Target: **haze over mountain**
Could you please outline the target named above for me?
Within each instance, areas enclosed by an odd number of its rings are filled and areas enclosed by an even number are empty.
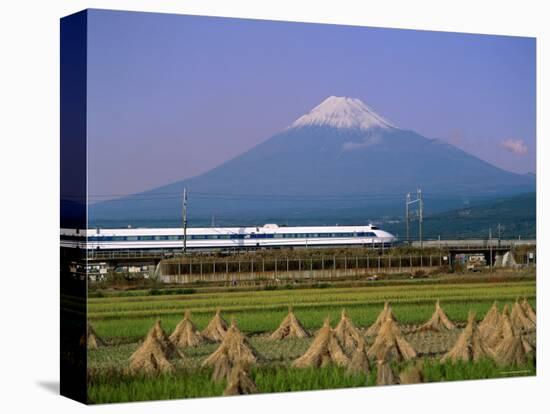
[[[443,140],[426,138],[413,131],[400,128],[376,113],[373,109],[358,99],[331,96],[282,131],[246,152],[201,175],[128,197],[89,205],[89,222],[91,226],[106,226],[123,223],[132,224],[176,225],[181,218],[181,194],[184,188],[188,188],[190,219],[202,224],[214,214],[219,221],[260,224],[266,221],[322,224],[351,222],[360,223],[379,215],[403,214],[405,193],[422,187],[428,211],[436,212],[459,207],[471,201],[535,191],[535,177],[505,171],[457,148]]]

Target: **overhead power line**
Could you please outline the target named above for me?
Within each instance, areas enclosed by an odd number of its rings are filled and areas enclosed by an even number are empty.
[[[336,194],[332,195],[322,194],[310,194],[306,195],[292,194],[257,194],[202,192],[193,192],[193,199],[233,200],[262,201],[339,201],[398,200],[402,198],[402,193],[388,193],[378,194],[374,193],[352,194]],[[62,195],[61,199],[70,200],[84,200],[101,202],[102,201],[108,202],[129,201],[176,200],[181,199],[181,192],[164,192],[160,193],[116,194],[90,194],[86,196],[82,195]],[[442,193],[430,193],[429,199],[452,199],[465,198],[469,199],[482,198],[486,198],[486,196],[480,195],[462,195]]]

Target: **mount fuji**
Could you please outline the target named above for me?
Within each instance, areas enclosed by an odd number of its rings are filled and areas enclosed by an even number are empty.
[[[392,214],[403,215],[405,193],[420,187],[425,195],[427,211],[439,211],[461,207],[465,202],[534,191],[535,179],[531,176],[512,173],[499,168],[442,140],[427,138],[413,131],[400,128],[381,116],[359,99],[331,96],[282,131],[244,153],[203,174],[138,194],[89,206],[89,225],[105,226],[123,223],[137,225],[175,225],[181,220],[181,194],[185,186],[190,193],[190,220],[204,224],[214,215],[220,223],[260,224],[266,221],[321,224],[353,222],[362,223],[375,216]]]

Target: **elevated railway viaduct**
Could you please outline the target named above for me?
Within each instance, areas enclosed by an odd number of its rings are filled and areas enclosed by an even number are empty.
[[[215,279],[237,277],[242,278],[245,272],[247,278],[270,276],[277,277],[284,274],[296,276],[303,272],[306,277],[313,277],[318,274],[332,274],[340,276],[359,274],[391,273],[425,271],[435,267],[453,267],[458,255],[483,255],[488,266],[494,265],[497,256],[521,247],[530,247],[533,253],[536,249],[536,240],[441,240],[437,239],[410,243],[417,253],[413,254],[394,253],[392,248],[367,249],[366,255],[334,256],[328,254],[322,258],[312,259],[305,248],[294,249],[303,252],[299,258],[275,260],[269,259],[240,261],[238,251],[231,251],[221,260],[211,255],[212,251],[189,251],[185,257],[179,249],[164,250],[93,250],[76,252],[72,249],[62,249],[62,254],[68,255],[72,262],[86,263],[80,266],[102,266],[111,270],[123,268],[148,268],[164,274],[167,272],[173,276],[172,280],[181,283],[197,280],[208,280],[209,276]],[[183,259],[181,265],[173,266],[179,259]],[[408,244],[398,243],[393,247],[402,247]]]

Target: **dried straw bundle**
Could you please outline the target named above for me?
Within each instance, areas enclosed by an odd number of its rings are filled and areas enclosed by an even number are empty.
[[[497,331],[500,320],[500,314],[497,306],[496,300],[488,311],[483,319],[478,326],[478,331],[482,338],[487,338],[493,335]]]
[[[352,355],[357,348],[360,344],[364,343],[364,338],[360,332],[353,323],[344,310],[342,310],[341,317],[340,321],[334,330],[335,335],[343,349],[348,355]]]
[[[525,314],[533,323],[536,327],[536,314],[533,308],[526,298],[523,298],[525,299],[521,302],[521,306]]]
[[[491,352],[484,343],[482,338],[478,331],[475,320],[475,313],[470,312],[468,318],[468,323],[454,345],[449,352],[442,357],[441,361],[443,362],[448,360],[455,361],[461,360],[466,362],[471,361],[476,361],[485,356],[491,356]]]
[[[435,305],[435,310],[432,316],[428,321],[418,328],[419,331],[434,331],[438,332],[446,330],[451,330],[456,329],[455,325],[448,317],[441,307],[438,299]]]
[[[384,359],[401,361],[415,358],[417,354],[413,347],[409,344],[403,336],[399,327],[393,319],[388,318],[381,327],[377,336],[373,344],[368,351],[368,357],[380,360]]]
[[[162,328],[158,319],[150,330],[142,345],[130,356],[130,371],[135,372],[155,373],[162,372],[173,372],[174,368],[169,359],[176,357],[184,357],[169,340],[166,334]]]
[[[232,369],[236,366],[241,363],[248,365],[254,364],[263,359],[259,353],[252,346],[248,341],[246,337],[238,328],[233,319],[232,323],[219,347],[202,363],[202,367],[214,367],[213,378],[214,381],[218,381],[224,378],[227,378]]]
[[[525,313],[523,308],[516,299],[515,305],[513,305],[510,319],[515,330],[526,331],[534,330],[536,327],[535,323],[529,319],[529,318]]]
[[[403,384],[411,384],[422,383],[424,380],[423,370],[423,366],[422,361],[418,361],[417,363],[404,369],[399,375],[400,383]]]
[[[192,321],[190,312],[186,311],[182,320],[178,324],[173,332],[169,338],[172,343],[176,346],[181,348],[192,347],[200,345],[206,342],[206,340],[200,333]]]
[[[385,354],[380,357],[382,358],[377,360],[377,379],[376,381],[377,385],[394,385],[399,384],[399,378],[393,370],[388,359],[388,354]]]
[[[521,335],[513,334],[504,338],[503,338],[493,351],[493,359],[501,366],[515,365],[517,366],[525,364],[527,360],[526,352],[524,344],[524,340]],[[526,344],[529,348],[530,345]]]
[[[98,336],[93,327],[90,323],[87,326],[87,339],[86,341],[88,349],[96,349],[102,346],[106,346],[105,342]]]
[[[338,340],[335,335],[334,331],[331,329],[329,319],[327,318],[322,327],[317,333],[312,343],[306,352],[300,357],[293,362],[292,366],[301,368],[306,367],[323,367],[330,363],[334,363],[341,366],[347,366],[349,363],[349,359],[341,347]]]
[[[288,314],[281,323],[276,331],[275,331],[270,335],[270,339],[277,340],[281,340],[287,338],[305,338],[310,336],[295,315],[291,307],[289,307],[289,312]]]
[[[227,387],[225,389],[223,395],[227,396],[236,395],[242,395],[258,393],[259,391],[257,386],[251,378],[250,378],[246,364],[240,364],[237,365],[232,369],[230,374],[229,374]]]
[[[215,315],[204,330],[202,331],[201,336],[206,339],[215,342],[221,342],[226,334],[228,329],[228,325],[221,315],[221,311],[222,310],[218,309]]]
[[[377,335],[384,322],[388,319],[392,319],[393,321],[397,323],[397,321],[389,303],[387,300],[384,304],[384,308],[377,318],[375,322],[370,326],[366,332],[366,336],[373,336]]]
[[[169,360],[170,359],[176,357],[183,357],[183,355],[178,349],[170,340],[168,336],[164,330],[161,325],[161,321],[157,320],[150,332],[154,335],[157,340],[161,343],[163,350]]]
[[[234,366],[235,361],[234,361],[225,353],[219,355],[213,366],[213,370],[212,379],[214,382],[218,382],[224,379],[228,379]]]
[[[525,363],[527,359],[526,355],[534,349],[524,336],[521,330],[514,329],[510,316],[508,305],[506,305],[501,316],[499,329],[497,334],[492,337],[488,338],[488,345],[492,347],[492,355],[494,360],[501,366],[508,365],[521,365]]]
[[[366,374],[370,373],[370,365],[367,353],[368,351],[366,343],[364,339],[361,339],[357,345],[351,357],[347,370],[348,374],[359,374],[363,373]]]
[[[496,346],[501,342],[503,338],[512,336],[514,332],[510,318],[510,313],[508,304],[506,304],[503,309],[503,311],[499,318],[497,325],[484,336],[483,339],[484,344],[490,348],[494,348]]]

